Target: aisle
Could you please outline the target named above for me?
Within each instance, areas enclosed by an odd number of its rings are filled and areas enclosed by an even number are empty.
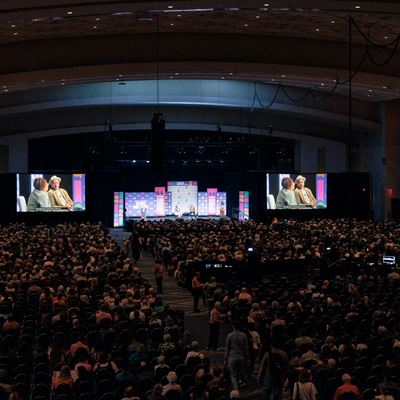
[[[163,294],[160,296],[164,303],[169,305],[174,309],[185,311],[184,324],[184,329],[191,331],[195,339],[199,342],[200,348],[210,359],[212,365],[223,365],[224,351],[205,351],[208,341],[208,314],[207,307],[203,305],[201,301],[199,303],[200,313],[193,313],[193,298],[191,294],[188,290],[178,286],[172,277],[165,276],[163,283]],[[142,276],[150,282],[153,287],[156,287],[153,268],[154,266],[154,260],[149,254],[145,253],[140,259],[137,264],[142,273]],[[258,386],[253,377],[251,384],[246,388],[241,390],[243,398],[260,399],[264,398]],[[110,229],[110,233],[116,242],[123,248],[123,238],[130,234],[119,229]],[[225,325],[221,327],[219,347],[224,348],[226,337],[230,330],[229,326]]]

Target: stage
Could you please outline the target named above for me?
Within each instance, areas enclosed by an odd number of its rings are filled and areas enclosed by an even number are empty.
[[[153,221],[162,221],[169,220],[174,221],[183,220],[187,221],[198,220],[230,220],[230,217],[226,216],[222,217],[218,216],[200,216],[186,215],[182,215],[181,217],[174,215],[168,215],[163,217],[161,216],[155,216],[143,218],[139,217],[126,217],[124,220],[128,222],[133,221],[137,222],[142,220]]]

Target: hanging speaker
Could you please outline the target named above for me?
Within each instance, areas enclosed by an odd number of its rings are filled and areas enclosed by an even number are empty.
[[[163,170],[164,158],[165,131],[165,121],[163,117],[162,113],[155,113],[152,119],[151,124],[152,129],[151,146],[151,168],[153,172],[160,172]]]

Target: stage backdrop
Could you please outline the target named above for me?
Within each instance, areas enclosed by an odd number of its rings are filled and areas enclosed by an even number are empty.
[[[174,211],[177,205],[181,213],[190,213],[190,207],[193,206],[197,209],[198,194],[198,190],[197,181],[168,181],[168,192],[171,192],[172,196],[172,210]]]

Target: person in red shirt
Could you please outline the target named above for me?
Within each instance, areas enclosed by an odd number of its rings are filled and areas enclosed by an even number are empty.
[[[340,400],[341,396],[345,393],[346,393],[350,392],[356,394],[358,397],[359,393],[359,389],[354,385],[350,384],[351,378],[349,374],[344,374],[343,373],[342,378],[343,385],[339,386],[336,391],[333,400]]]
[[[196,313],[200,311],[198,307],[199,298],[203,295],[202,290],[203,286],[200,282],[200,272],[196,272],[192,280],[192,287],[194,299],[194,311],[192,312]]]

